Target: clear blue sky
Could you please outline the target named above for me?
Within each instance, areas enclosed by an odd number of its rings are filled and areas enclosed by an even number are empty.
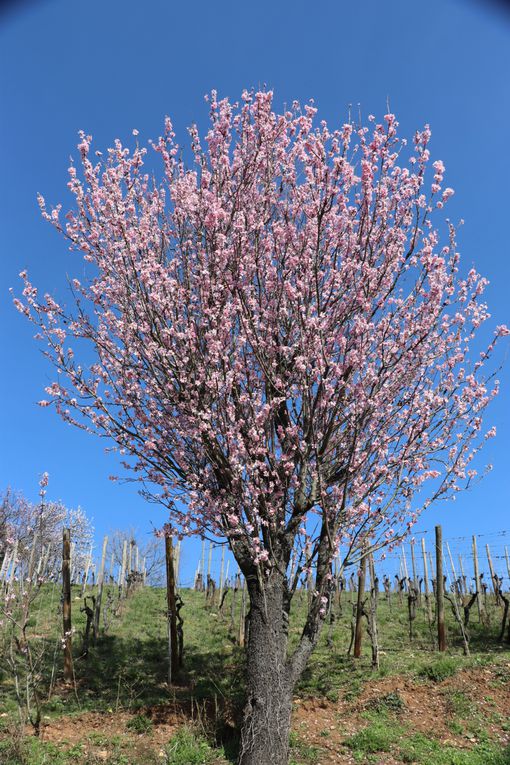
[[[383,115],[388,98],[405,134],[429,121],[433,129],[432,154],[447,164],[447,184],[457,189],[448,211],[453,219],[465,218],[459,241],[465,265],[475,264],[491,281],[487,296],[495,324],[510,323],[509,191],[510,165],[510,15],[502,4],[470,0],[367,0],[357,3],[329,0],[314,4],[300,0],[223,0],[186,2],[117,0],[35,0],[24,5],[14,3],[0,15],[1,151],[0,224],[0,336],[1,342],[0,489],[10,484],[35,499],[38,477],[44,470],[50,473],[49,496],[72,506],[81,505],[94,519],[98,537],[114,527],[135,525],[143,534],[164,521],[164,512],[138,498],[135,485],[112,484],[107,477],[116,470],[115,458],[104,453],[104,443],[62,423],[53,411],[35,406],[52,375],[26,321],[13,309],[8,288],[18,286],[17,274],[26,267],[37,285],[63,295],[66,272],[75,275],[81,264],[38,213],[36,193],[41,192],[51,202],[66,201],[67,168],[81,128],[94,135],[96,147],[105,149],[117,136],[126,140],[136,127],[142,140],[159,136],[165,114],[171,115],[181,142],[191,121],[204,122],[208,113],[202,96],[212,88],[235,99],[245,87],[265,85],[275,90],[276,104],[314,98],[322,116],[332,123],[344,120],[349,104],[360,105],[363,114]],[[509,528],[510,468],[510,375],[508,365],[501,375],[502,391],[489,416],[499,433],[484,456],[495,465],[492,474],[479,486],[423,516],[422,529],[441,521],[447,536]]]

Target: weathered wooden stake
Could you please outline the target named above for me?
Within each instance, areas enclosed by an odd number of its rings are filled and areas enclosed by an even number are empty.
[[[11,552],[7,551],[4,555],[0,569],[0,582],[3,582],[6,577],[7,573],[10,563],[11,556]]]
[[[495,578],[495,574],[492,561],[489,544],[487,542],[486,547],[486,552],[489,568],[491,581],[492,589],[497,601],[497,605],[499,605],[498,600],[498,595],[499,589],[496,584]]]
[[[246,580],[243,576],[242,594],[240,614],[239,629],[238,642],[240,646],[244,646],[245,642],[246,605]]]
[[[207,576],[207,581],[209,581],[211,574],[212,556],[213,546],[212,542],[210,542],[209,547],[208,559]]]
[[[225,545],[223,545],[222,548],[221,563],[220,572],[219,595],[219,603],[221,605],[224,586],[224,573],[225,551]]]
[[[466,577],[463,566],[463,561],[462,556],[460,553],[458,557],[459,562],[459,566],[461,574],[462,591],[464,595],[467,595],[467,586]]]
[[[413,578],[413,584],[417,593],[418,605],[421,605],[421,590],[417,573],[415,554],[415,540],[413,539],[410,544],[411,552],[411,558]]]
[[[205,548],[206,542],[205,544],[205,539],[202,540],[201,562],[201,567],[202,581],[205,587]]]
[[[175,573],[173,555],[173,542],[172,537],[168,536],[165,539],[166,569],[167,587],[167,621],[168,643],[168,683],[171,684],[175,678],[178,670],[178,649],[176,608],[175,585]]]
[[[129,544],[128,557],[128,566],[127,570],[128,576],[132,573],[133,569],[133,549],[135,545],[135,540],[132,539]]]
[[[86,560],[85,569],[83,579],[82,587],[80,597],[83,598],[86,590],[89,571],[91,565],[92,559],[92,554],[93,548],[91,544],[89,553]]]
[[[476,536],[473,534],[472,541],[472,547],[473,561],[474,573],[475,587],[479,620],[481,623],[483,620],[484,612],[484,608],[480,590],[481,590],[480,581],[478,561],[477,548]]]
[[[232,596],[231,605],[231,616],[229,629],[233,637],[235,637],[235,608],[236,596],[240,583],[240,570],[238,565],[237,569],[233,576]]]
[[[372,668],[379,669],[379,650],[378,637],[377,614],[379,591],[379,581],[376,575],[374,562],[372,553],[369,553],[369,560],[370,586],[370,607],[368,615],[368,630],[371,642]]]
[[[401,549],[403,568],[403,573],[406,581],[405,583],[405,587],[406,591],[408,590],[409,580],[409,576],[407,564],[407,561],[405,553],[405,548],[403,544]]]
[[[180,560],[181,554],[181,540],[179,540],[176,547],[175,564],[175,580],[176,588],[178,591],[179,585]]]
[[[124,540],[123,547],[122,557],[122,561],[120,573],[120,580],[121,596],[124,596],[126,591],[126,576],[127,554],[127,540]]]
[[[366,567],[366,554],[363,554],[360,563],[358,582],[357,595],[356,618],[355,631],[354,650],[353,654],[354,658],[361,658],[362,632],[362,613],[363,597],[365,589]]]
[[[109,568],[108,579],[111,582],[115,581],[114,580],[113,571],[114,573],[114,552],[112,552],[110,558]]]
[[[63,599],[63,633],[64,661],[64,682],[72,682],[73,677],[72,638],[71,599],[70,566],[70,528],[63,528],[63,535],[62,573]]]
[[[449,558],[451,570],[452,570],[453,578],[453,590],[454,594],[456,593],[456,589],[457,577],[451,552],[448,541],[447,543],[446,541],[446,547]]]
[[[48,561],[50,557],[51,549],[51,545],[48,545],[43,556],[41,566],[41,576],[45,576],[46,574],[46,570],[48,566]]]
[[[429,579],[426,549],[425,540],[422,536],[421,542],[423,561],[423,573],[425,593],[425,597],[427,612],[427,616],[429,627],[430,629],[433,623],[433,619],[430,598]]]
[[[108,540],[109,537],[105,536],[103,542],[101,561],[100,566],[97,583],[98,590],[96,599],[93,626],[94,643],[97,639],[99,626],[104,579],[105,562]]]
[[[438,647],[439,651],[444,652],[446,648],[445,614],[444,613],[444,589],[443,566],[443,555],[442,532],[442,527],[438,524],[435,528],[436,558],[436,591],[437,613]]]
[[[70,572],[71,583],[75,582],[75,577],[77,572],[75,570],[76,568],[74,563],[75,557],[75,542],[71,542],[70,559]]]

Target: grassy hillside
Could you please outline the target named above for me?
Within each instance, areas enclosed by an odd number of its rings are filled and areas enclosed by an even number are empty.
[[[179,765],[234,762],[243,691],[243,651],[237,644],[241,595],[238,591],[233,611],[230,591],[221,615],[216,606],[206,606],[204,594],[183,590],[184,666],[179,683],[167,686],[165,591],[151,588],[139,589],[121,604],[115,617],[115,589],[110,590],[107,632],[101,631],[87,658],[82,657],[82,634],[86,623],[78,588],[73,588],[75,683],[67,686],[61,681],[62,653],[60,642],[60,593],[57,586],[46,585],[35,600],[27,633],[35,655],[40,658],[38,685],[43,705],[42,735],[34,737],[28,725],[21,736],[5,626],[0,664],[0,765],[96,765],[101,762],[110,765]],[[380,669],[371,670],[369,636],[364,636],[363,657],[357,661],[346,655],[351,635],[352,608],[348,592],[343,594],[341,608],[335,603],[335,622],[326,625],[319,645],[296,691],[291,757],[296,765],[343,763],[425,763],[429,765],[510,765],[510,645],[497,642],[501,610],[490,604],[490,625],[481,626],[472,608],[470,631],[471,657],[462,656],[462,643],[451,613],[447,613],[449,646],[446,656],[435,653],[424,609],[418,609],[411,643],[406,603],[393,594],[391,608],[382,595],[379,609]],[[297,593],[291,621],[291,643],[298,638],[306,593]]]

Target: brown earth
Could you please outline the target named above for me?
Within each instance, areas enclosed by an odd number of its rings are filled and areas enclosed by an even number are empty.
[[[320,751],[318,765],[351,765],[354,760],[344,745],[346,739],[368,724],[362,715],[390,694],[398,695],[403,708],[395,713],[400,722],[415,731],[462,750],[471,748],[477,742],[476,737],[469,734],[454,734],[450,725],[456,712],[451,703],[457,693],[471,706],[464,722],[469,722],[472,716],[484,722],[492,739],[506,746],[510,741],[510,734],[494,721],[496,712],[504,720],[510,720],[510,664],[503,667],[499,666],[463,670],[442,682],[417,682],[402,676],[393,676],[365,684],[364,689],[357,699],[348,701],[341,699],[335,702],[315,698],[295,700],[293,728],[298,739]],[[140,752],[149,748],[157,752],[171,737],[177,728],[191,719],[190,711],[171,704],[139,710],[153,721],[153,730],[150,736],[135,734],[126,726],[134,714],[124,711],[103,713],[91,712],[43,720],[43,740],[67,746],[83,742],[84,748],[100,757],[108,758],[108,740],[120,735],[124,744],[128,740],[134,751]],[[386,752],[380,761],[381,765],[397,765]],[[463,718],[457,709],[457,720]]]
[[[361,729],[368,723],[360,715],[389,694],[397,694],[403,700],[403,709],[398,715],[399,720],[415,731],[460,749],[468,749],[478,741],[472,736],[453,734],[450,725],[453,717],[452,694],[459,693],[465,694],[473,706],[475,715],[480,715],[485,721],[485,728],[494,740],[506,746],[510,741],[510,735],[489,719],[495,711],[505,720],[510,720],[510,685],[500,680],[500,669],[495,667],[464,670],[440,683],[416,683],[405,677],[393,676],[368,684],[356,702],[340,701],[333,703],[317,699],[297,700],[293,721],[294,730],[307,744],[321,749],[324,753],[319,759],[320,765],[346,765],[355,762],[342,745],[346,739]],[[385,752],[380,764],[392,765],[395,761]]]

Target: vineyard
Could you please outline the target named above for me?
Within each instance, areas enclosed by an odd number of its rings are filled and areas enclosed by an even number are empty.
[[[222,764],[236,761],[244,691],[244,646],[246,639],[248,602],[246,584],[237,571],[230,572],[224,546],[203,545],[192,582],[181,575],[187,547],[166,543],[166,587],[150,585],[136,542],[121,544],[118,564],[106,538],[97,561],[89,556],[73,565],[72,540],[64,532],[63,556],[10,549],[1,565],[2,597],[0,679],[0,762],[4,765],[100,765],[177,765]],[[335,562],[321,639],[294,694],[291,763],[301,765],[426,763],[430,765],[507,765],[510,761],[510,652],[508,547],[504,533],[448,540],[437,547],[430,533],[390,552],[384,560],[368,555],[345,571],[340,558]],[[290,615],[289,650],[297,643],[315,583],[294,560],[287,576],[297,584]],[[437,586],[438,565],[443,567],[444,588]],[[441,646],[440,624],[443,617],[445,647]]]

